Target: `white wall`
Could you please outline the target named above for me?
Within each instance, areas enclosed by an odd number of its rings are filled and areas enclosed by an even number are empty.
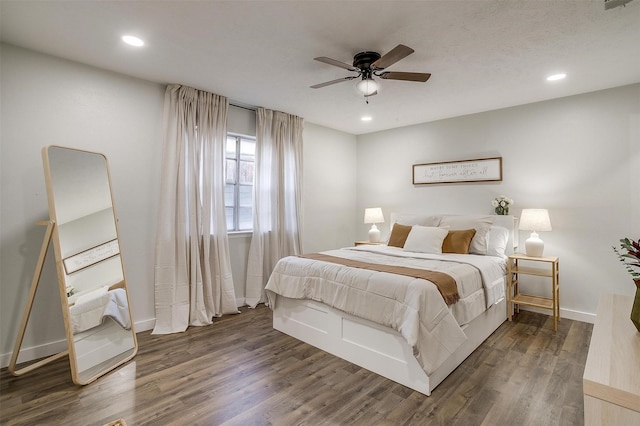
[[[356,143],[355,136],[310,123],[305,122],[304,128],[303,187],[303,252],[314,252],[353,245],[357,230],[353,217],[356,206]]]
[[[156,216],[158,202],[162,139],[161,127],[164,96],[164,86],[3,44],[0,48],[1,131],[0,144],[0,366],[7,366],[25,305],[45,228],[34,225],[36,221],[48,219],[46,192],[40,150],[45,146],[55,144],[105,153],[109,160],[115,203],[118,214],[122,250],[137,332],[151,328],[155,319],[153,274],[154,266]],[[356,137],[309,123],[304,124],[304,178],[307,190],[303,204],[303,247],[313,249],[326,249],[350,244],[356,234],[352,219],[355,208],[355,173]],[[50,250],[23,345],[21,361],[48,355],[66,347],[56,276],[53,250]],[[246,235],[234,235],[229,239],[237,301],[244,300],[244,268],[249,241]],[[255,135],[255,113],[233,106],[229,112],[229,130],[243,134]],[[317,229],[317,225],[325,226],[325,231]]]
[[[553,231],[540,234],[545,243],[545,254],[560,256],[561,307],[563,316],[592,321],[600,293],[608,292],[632,295],[635,287],[610,248],[622,237],[640,238],[640,182],[637,177],[640,166],[640,83],[587,94],[444,120],[359,136],[357,158],[357,218],[368,206],[381,206],[387,218],[391,211],[423,211],[433,213],[492,213],[490,202],[494,197],[503,194],[515,199],[511,214],[519,215],[522,208],[549,208]],[[503,156],[503,181],[498,183],[468,183],[412,186],[412,164],[490,157]],[[358,222],[358,238],[366,238],[367,226]],[[520,231],[521,249],[529,232]],[[388,231],[388,218],[383,233]],[[530,284],[528,290],[538,292]]]

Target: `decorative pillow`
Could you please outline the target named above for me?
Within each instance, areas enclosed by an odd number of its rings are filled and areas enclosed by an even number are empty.
[[[499,226],[491,226],[489,231],[488,238],[488,246],[487,255],[491,256],[502,257],[506,257],[506,247],[508,243],[509,237],[509,229]]]
[[[443,242],[442,249],[442,253],[469,254],[469,250],[470,244],[473,238],[476,233],[476,229],[470,229],[466,230],[450,230],[445,238]]]
[[[397,223],[392,228],[390,237],[387,245],[396,247],[403,248],[406,240],[413,226],[404,225]]]
[[[488,243],[487,236],[494,219],[489,216],[445,216],[441,219],[440,226],[447,226],[452,230],[464,230],[473,228],[477,231],[471,242],[469,249],[469,253],[474,254],[487,255]]]
[[[409,233],[404,245],[404,250],[416,252],[436,254],[441,254],[443,241],[448,233],[448,229],[439,227],[427,227],[418,225],[414,225]]]

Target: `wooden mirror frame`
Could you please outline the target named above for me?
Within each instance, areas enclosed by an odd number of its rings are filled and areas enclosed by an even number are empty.
[[[73,383],[85,385],[133,358],[138,349],[121,251],[117,220],[111,188],[111,180],[107,158],[99,153],[57,146],[50,146],[42,149],[42,154],[49,207],[50,221],[37,223],[47,227],[27,304],[9,368],[13,375],[20,375],[67,355],[69,356]],[[41,360],[22,369],[16,369],[17,359],[39,282],[48,247],[53,240],[59,291],[68,346],[68,350]],[[77,287],[79,291],[75,296],[70,289]],[[67,158],[55,158],[67,154]]]

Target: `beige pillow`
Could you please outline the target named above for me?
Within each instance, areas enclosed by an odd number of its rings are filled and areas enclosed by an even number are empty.
[[[453,215],[451,216],[444,216],[441,221],[439,226],[447,226],[452,230],[464,230],[473,228],[477,231],[471,242],[469,249],[469,253],[474,254],[486,255],[488,248],[488,234],[494,219],[490,215],[482,216],[469,216],[463,215],[459,216]]]
[[[442,253],[469,254],[469,247],[473,238],[476,233],[476,229],[469,229],[465,230],[450,230],[444,240],[442,248]]]
[[[396,247],[403,248],[408,235],[412,228],[412,226],[404,225],[397,223],[393,226],[389,240],[387,245]]]

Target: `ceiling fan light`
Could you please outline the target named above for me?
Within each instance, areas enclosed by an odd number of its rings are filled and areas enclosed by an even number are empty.
[[[369,96],[376,92],[379,88],[377,82],[370,78],[365,78],[358,82],[356,86],[359,91],[365,96]]]

